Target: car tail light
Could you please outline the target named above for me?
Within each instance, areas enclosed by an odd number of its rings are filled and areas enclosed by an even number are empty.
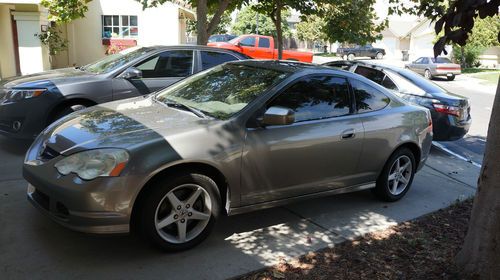
[[[437,112],[455,116],[458,117],[460,117],[460,108],[455,106],[451,106],[442,104],[433,104],[434,109],[437,111]]]

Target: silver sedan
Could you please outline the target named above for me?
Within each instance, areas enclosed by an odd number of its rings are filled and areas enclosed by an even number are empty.
[[[58,223],[75,230],[93,233],[119,233],[136,231],[165,250],[181,250],[193,247],[207,237],[219,215],[231,215],[276,206],[303,199],[372,188],[376,196],[386,201],[398,201],[408,192],[416,171],[422,167],[428,156],[432,138],[432,121],[428,110],[405,102],[382,87],[359,75],[326,67],[282,61],[245,61],[220,65],[183,80],[164,90],[148,96],[103,104],[73,113],[51,125],[36,139],[27,153],[22,173],[29,183],[28,198],[31,203]]]
[[[446,77],[450,81],[454,80],[456,75],[461,74],[461,65],[452,63],[448,58],[444,57],[421,57],[404,67],[422,75],[428,79],[433,79],[434,77],[441,76]]]

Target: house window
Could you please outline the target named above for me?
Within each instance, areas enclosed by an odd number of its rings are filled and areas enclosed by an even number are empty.
[[[138,37],[138,21],[137,16],[129,15],[102,15],[102,38],[111,38],[113,37],[122,38]]]

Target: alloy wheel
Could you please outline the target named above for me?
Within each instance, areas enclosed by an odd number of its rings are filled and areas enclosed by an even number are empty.
[[[426,77],[424,78],[431,79],[431,74],[429,70],[425,70],[424,76]]]
[[[398,195],[402,193],[407,187],[410,181],[412,174],[413,168],[411,159],[407,155],[402,155],[396,159],[392,165],[389,172],[388,180],[389,192],[393,195]]]
[[[210,220],[212,212],[212,202],[210,196],[206,190],[197,184],[184,184],[174,188],[164,196],[156,208],[155,215],[155,223],[156,229],[160,237],[171,243],[180,244],[190,241],[197,237],[206,227]]]

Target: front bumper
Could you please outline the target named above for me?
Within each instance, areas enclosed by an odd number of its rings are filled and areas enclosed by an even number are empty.
[[[60,175],[53,166],[55,160],[51,160],[41,165],[37,166],[25,164],[23,168],[23,176],[29,183],[27,194],[27,198],[35,207],[58,223],[73,230],[89,233],[129,233],[129,227],[133,192],[127,192],[126,177],[103,177],[89,181],[85,181],[72,174],[65,176]]]
[[[23,100],[19,102],[10,102],[0,101],[0,134],[4,135],[10,138],[19,139],[33,139],[43,130],[46,125],[47,113],[47,109],[43,107],[42,103],[34,101],[38,100]]]

